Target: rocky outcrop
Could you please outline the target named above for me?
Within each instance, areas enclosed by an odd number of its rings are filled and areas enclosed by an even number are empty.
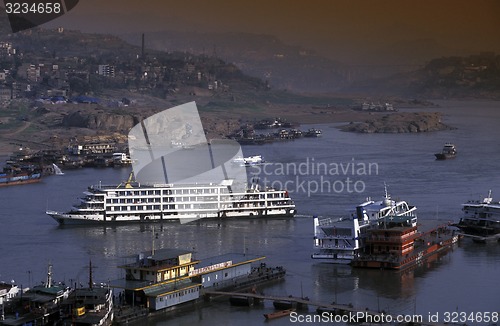
[[[141,117],[135,115],[111,113],[100,111],[94,112],[76,111],[65,116],[62,121],[62,125],[68,127],[75,127],[114,132],[127,132],[135,125],[141,121]]]
[[[364,133],[410,133],[427,132],[454,129],[441,122],[441,114],[437,112],[417,112],[415,113],[396,113],[375,117],[364,122],[356,123],[352,122],[348,125],[342,127],[341,130],[346,131]]]

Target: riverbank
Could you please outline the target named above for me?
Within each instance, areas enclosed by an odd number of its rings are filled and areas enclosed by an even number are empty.
[[[150,100],[139,101],[134,105],[121,108],[106,107],[93,104],[81,104],[63,103],[29,108],[25,102],[2,113],[4,117],[0,126],[0,156],[7,156],[22,146],[37,150],[47,149],[60,150],[72,143],[91,142],[101,142],[103,138],[112,138],[119,142],[126,142],[127,135],[132,127],[147,117],[163,110],[177,105],[168,101],[155,99],[154,103]],[[332,98],[332,105],[315,105],[302,99],[285,104],[269,102],[229,103],[214,103],[202,98],[181,98],[176,103],[185,103],[195,99],[207,139],[222,139],[234,134],[242,125],[264,119],[280,119],[295,125],[325,123],[352,123],[369,121],[388,113],[386,112],[369,112],[353,109],[353,104],[360,101],[352,98]],[[430,102],[416,102],[399,100],[394,107],[429,108]]]
[[[361,133],[410,133],[431,132],[456,129],[447,125],[442,122],[442,115],[438,112],[406,112],[404,113],[396,113],[374,116],[371,117],[363,122],[356,123],[352,122],[348,125],[341,127],[341,130],[345,131]]]

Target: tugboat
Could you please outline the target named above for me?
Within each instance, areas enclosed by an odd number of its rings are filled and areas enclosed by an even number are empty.
[[[456,157],[457,153],[457,151],[454,145],[450,143],[446,143],[443,148],[441,152],[442,153],[436,153],[435,155],[437,160],[441,160],[452,159]]]
[[[490,189],[488,196],[481,201],[469,201],[461,206],[463,206],[464,215],[455,226],[461,230],[465,236],[470,237],[476,242],[485,242],[489,240],[496,240],[500,239],[500,202],[493,202],[491,195],[491,191]]]

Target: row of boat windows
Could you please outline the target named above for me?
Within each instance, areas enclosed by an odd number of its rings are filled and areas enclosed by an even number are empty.
[[[217,194],[219,188],[205,188],[203,189],[180,189],[170,190],[172,189],[164,190],[159,189],[157,190],[133,190],[119,191],[107,193],[110,195],[121,196],[150,196],[171,195],[175,195],[198,194]]]
[[[184,195],[201,195],[219,194],[218,188],[211,188],[207,189],[187,189],[165,190],[147,190],[119,191],[107,193],[110,197],[114,195],[116,197],[120,197],[155,196]],[[268,198],[284,198],[286,193],[282,192],[267,193],[248,194],[244,196],[250,199],[261,199]],[[228,195],[230,193],[221,193],[221,195],[224,194]]]
[[[373,248],[373,252],[375,253],[386,252],[392,251],[392,250],[400,252],[400,251],[404,253],[412,249],[413,249],[413,245],[411,243],[410,246],[399,247],[397,246],[376,246]]]
[[[106,202],[108,204],[140,204],[144,203],[177,202],[183,202],[212,201],[216,201],[216,197],[205,197],[201,198],[197,197],[181,197],[177,198],[169,197],[163,197],[163,201],[161,198],[144,198],[140,199],[134,198],[123,198],[117,199],[119,198],[107,199]]]
[[[168,202],[214,202],[218,199],[214,197],[181,197],[177,198],[169,197],[163,197],[163,201],[162,199],[157,197],[158,198],[144,198],[140,199],[134,198],[108,198],[106,201],[107,204],[138,204]],[[289,204],[285,201],[271,201],[268,205],[284,205]],[[243,198],[241,205],[245,205]]]
[[[197,288],[194,288],[190,289],[167,295],[159,298],[159,300],[160,302],[164,300],[172,299],[177,297],[181,297],[181,296],[193,293],[195,293],[199,292],[199,289]]]
[[[217,209],[217,205],[211,204],[202,205],[182,204],[175,205],[153,205],[131,206],[111,206],[110,210],[113,211],[153,211],[151,210],[159,211],[163,206],[163,210],[172,210],[195,209]]]
[[[176,271],[178,273],[185,273],[187,269],[186,267],[180,267],[178,268],[170,270],[174,272],[175,275]],[[147,271],[143,274],[148,275],[155,275],[159,273],[155,271],[154,271]],[[136,269],[132,269],[134,270],[131,270],[133,274],[136,274],[140,271]],[[167,277],[169,273],[168,272],[164,272],[164,277]]]

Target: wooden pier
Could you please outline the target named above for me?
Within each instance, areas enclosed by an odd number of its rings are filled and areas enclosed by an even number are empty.
[[[314,306],[318,308],[330,309],[339,313],[337,314],[353,314],[355,315],[361,313],[376,317],[387,316],[391,316],[393,321],[396,321],[397,316],[384,312],[375,311],[373,310],[356,308],[351,305],[331,303],[331,304],[317,302],[311,301],[307,298],[303,298],[290,296],[285,297],[283,296],[273,296],[254,293],[230,292],[204,290],[205,300],[213,296],[235,296],[253,298],[256,302],[265,300],[276,301],[285,301],[294,303],[298,306],[302,305],[303,307]],[[455,325],[457,324],[443,323],[438,323],[422,321],[418,322],[407,323],[407,324],[425,326],[446,326]],[[385,323],[375,323],[378,325],[382,325]],[[425,320],[425,316],[423,316]]]
[[[331,303],[333,304],[328,304],[310,301],[308,298],[304,298],[289,296],[272,296],[253,293],[230,292],[205,290],[203,292],[205,296],[243,296],[259,300],[282,301],[286,301],[298,304],[305,306],[315,306],[319,308],[338,309],[336,310],[354,313],[361,311],[365,312],[371,315],[380,315],[383,313],[369,310],[363,310],[357,309],[349,305]]]

